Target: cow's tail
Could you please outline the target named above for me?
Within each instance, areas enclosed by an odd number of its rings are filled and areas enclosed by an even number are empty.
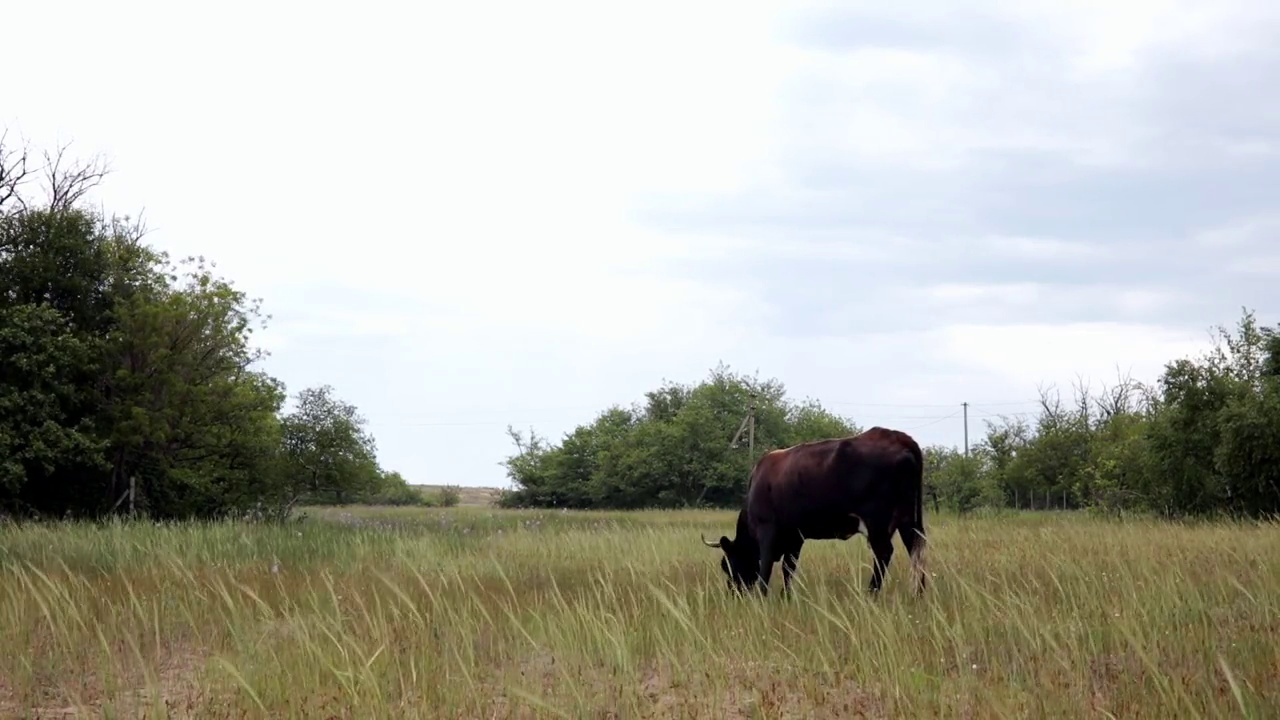
[[[909,481],[913,498],[912,518],[910,522],[900,526],[899,535],[910,556],[912,573],[915,578],[917,594],[923,593],[927,584],[927,573],[925,558],[927,541],[925,530],[923,512],[924,495],[923,472],[924,464],[922,451],[917,444],[912,443],[911,452],[914,460]]]

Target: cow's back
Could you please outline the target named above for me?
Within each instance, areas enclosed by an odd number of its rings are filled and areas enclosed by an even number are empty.
[[[804,535],[814,538],[846,536],[850,514],[864,515],[890,509],[909,487],[904,487],[902,470],[921,459],[919,446],[907,433],[875,427],[859,435],[810,442],[771,452],[761,458],[753,472],[748,505],[754,520],[808,528]]]

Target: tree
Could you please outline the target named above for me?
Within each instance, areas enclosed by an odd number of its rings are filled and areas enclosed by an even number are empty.
[[[39,177],[43,177],[46,194],[44,207],[55,212],[74,208],[89,191],[100,184],[109,172],[108,165],[98,157],[88,161],[79,161],[66,157],[67,145],[60,146],[52,152],[42,151],[44,162],[42,166],[35,166],[30,148],[25,142],[17,146],[9,140],[8,130],[0,134],[0,214],[8,215],[21,213],[31,207],[32,200],[23,192],[24,188]]]
[[[1178,358],[1168,363],[1155,387],[1148,387],[1125,376],[1093,397],[1083,382],[1077,386],[1075,400],[1070,406],[1042,391],[1041,410],[1031,428],[1012,422],[989,426],[987,439],[977,444],[977,456],[987,458],[984,466],[965,483],[995,483],[1024,508],[1025,498],[1032,498],[1032,506],[1086,507],[1107,512],[1140,511],[1172,516],[1212,515],[1263,516],[1280,510],[1280,369],[1280,332],[1258,324],[1251,312],[1245,310],[1233,333],[1218,327],[1215,347],[1198,358]],[[949,491],[962,499],[978,493],[978,488],[953,486]],[[1050,502],[1035,503],[1034,498],[1048,497]]]
[[[991,459],[976,446],[967,458],[958,448],[934,445],[924,449],[925,459],[925,483],[928,490],[934,491],[938,505],[961,512],[966,512],[982,507],[999,507],[1004,505],[1003,495],[994,475],[989,471]]]
[[[781,382],[737,375],[721,364],[702,382],[692,386],[668,382],[644,395],[644,402],[628,409],[616,405],[599,414],[591,423],[577,427],[556,446],[532,433],[527,438],[508,427],[519,452],[503,463],[519,488],[505,495],[501,502],[507,506],[640,508],[659,507],[728,506],[739,501],[755,458],[768,449],[824,437],[854,433],[854,425],[810,400],[798,404],[787,401]],[[756,403],[755,443],[756,457],[730,444],[750,403]]]
[[[792,445],[815,440],[858,434],[862,429],[848,419],[835,414],[825,409],[815,400],[807,398],[804,402],[788,405],[786,422],[787,434],[783,446]]]
[[[33,486],[49,486],[56,482],[59,471],[69,468],[95,469],[104,446],[83,410],[83,389],[76,382],[86,380],[93,361],[93,346],[69,332],[66,318],[48,305],[25,305],[0,306],[0,501],[12,512],[19,509],[19,499]]]
[[[275,415],[283,400],[277,380],[249,369],[263,354],[248,345],[259,308],[200,262],[181,278],[165,256],[142,244],[143,227],[126,219],[106,217],[71,205],[98,176],[72,164],[72,177],[61,175],[55,159],[49,182],[51,197],[43,206],[25,198],[0,219],[0,312],[9,320],[6,341],[13,351],[4,373],[12,392],[22,392],[25,412],[8,415],[7,424],[41,431],[9,430],[5,443],[23,467],[7,462],[8,505],[38,513],[100,514],[120,507],[128,496],[128,509],[159,517],[219,514],[244,499],[246,487],[262,481]],[[34,360],[16,366],[14,352]]]
[[[0,314],[5,321],[4,356],[0,368],[9,396],[0,438],[8,453],[0,504],[15,512],[93,514],[110,507],[105,479],[107,439],[103,435],[101,391],[107,369],[103,359],[118,324],[119,303],[139,287],[160,285],[163,279],[152,269],[156,255],[141,247],[126,220],[110,219],[73,205],[106,174],[98,165],[67,162],[62,151],[46,155],[44,168],[33,167],[29,150],[6,145],[7,134],[0,139]],[[25,187],[43,171],[48,197],[42,203],[24,193]]]
[[[380,471],[374,488],[358,499],[369,504],[402,506],[411,505],[426,505],[430,503],[425,495],[409,485],[406,479],[398,471]],[[437,504],[445,505],[441,501]]]
[[[310,470],[306,488],[342,494],[371,485],[378,472],[372,443],[353,407],[333,400],[326,389],[304,393],[303,411],[282,419],[283,383],[254,366],[267,354],[251,344],[254,330],[266,324],[259,305],[214,272],[203,258],[187,258],[177,264],[145,244],[142,224],[82,207],[83,199],[107,175],[105,163],[72,161],[61,147],[37,165],[34,152],[0,137],[0,455],[0,510],[39,516],[96,516],[126,510],[157,518],[215,517],[266,505],[287,510],[297,495],[300,463]],[[37,183],[45,189],[43,199],[28,193]]]
[[[376,460],[374,439],[365,431],[365,421],[354,406],[335,397],[332,386],[324,385],[317,388],[307,388],[297,394],[297,409],[282,419],[282,444],[286,487],[289,491],[291,505],[304,498],[312,502],[349,502],[361,495],[377,489],[380,475]]]
[[[180,277],[183,282],[133,294],[119,304],[117,329],[109,338],[107,358],[112,371],[104,378],[104,411],[111,451],[113,492],[118,492],[125,477],[136,476],[153,514],[168,517],[211,513],[224,504],[240,505],[267,470],[266,460],[278,435],[274,418],[283,403],[283,389],[277,380],[251,368],[263,355],[249,343],[259,308],[229,283],[214,276],[201,259],[187,258],[182,264],[192,267]]]

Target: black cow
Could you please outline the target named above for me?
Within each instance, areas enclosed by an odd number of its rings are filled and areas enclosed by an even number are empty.
[[[774,562],[783,560],[784,596],[788,594],[804,540],[837,539],[846,540],[859,532],[866,536],[875,559],[868,590],[878,592],[893,552],[892,537],[896,530],[912,560],[912,568],[917,577],[916,595],[926,588],[924,564],[925,539],[923,517],[923,454],[917,442],[906,433],[875,426],[860,435],[809,442],[769,452],[756,463],[750,478],[746,499],[737,519],[736,538],[721,537],[718,542],[703,541],[707,546],[723,550],[721,565],[730,586],[740,592],[748,585],[757,585],[766,596]]]

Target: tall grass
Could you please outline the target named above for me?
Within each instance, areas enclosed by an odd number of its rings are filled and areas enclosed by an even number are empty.
[[[697,534],[729,532],[733,515],[713,512],[591,513],[522,512],[481,509],[311,509],[311,520],[282,527],[217,524],[0,527],[0,716],[189,717],[621,717],[1107,717],[1280,717],[1280,533],[1275,526],[1112,522],[1075,515],[1010,515],[982,518],[929,517],[929,589],[922,599],[912,598],[908,559],[899,544],[881,598],[864,591],[871,565],[865,540],[810,542],[803,551],[794,598],[738,599],[727,593],[716,552],[701,545]]]

